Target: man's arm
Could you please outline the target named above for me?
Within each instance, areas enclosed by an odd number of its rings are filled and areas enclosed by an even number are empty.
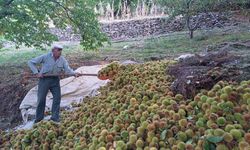
[[[37,68],[36,65],[37,64],[39,64],[43,62],[44,60],[45,55],[40,55],[42,56],[39,56],[28,61],[28,65],[34,74],[35,74],[39,73]]]
[[[63,66],[66,74],[71,74],[75,75],[76,74],[74,70],[73,72],[73,68],[72,70],[69,65],[67,60],[64,58],[63,59],[64,61]]]

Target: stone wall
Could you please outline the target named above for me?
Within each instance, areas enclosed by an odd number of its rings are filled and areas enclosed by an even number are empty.
[[[135,20],[118,22],[114,23],[109,23],[101,24],[102,26],[102,31],[106,33],[112,40],[128,40],[126,39],[145,37],[149,36],[160,35],[175,31],[179,31],[183,29],[184,24],[180,20],[168,21],[164,18],[149,18],[147,19]]]
[[[114,41],[128,40],[132,38],[139,38],[143,37],[160,35],[165,34],[172,32],[179,31],[183,30],[185,24],[183,20],[179,19],[174,20],[170,21],[165,18],[160,17],[162,18],[149,18],[134,20],[121,21],[117,21],[110,23],[101,23],[101,27],[103,32],[105,32],[110,39]],[[222,26],[230,24],[231,21],[226,17],[224,15],[218,14],[212,13],[214,14],[200,14],[198,17],[202,20],[199,27],[200,28],[204,29],[205,28],[222,27]],[[64,30],[61,30],[54,28],[50,30],[52,31],[51,32],[57,35],[61,41],[78,41],[80,40],[80,36],[76,34],[73,34],[71,28],[68,28]]]

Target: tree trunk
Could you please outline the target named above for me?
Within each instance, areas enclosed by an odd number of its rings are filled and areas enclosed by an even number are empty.
[[[189,31],[189,36],[191,40],[193,37],[193,32],[190,21],[190,19],[191,21],[190,16],[186,16],[186,24],[187,28]]]
[[[199,18],[197,18],[195,25],[191,25],[194,23],[191,21],[191,16],[186,16],[186,22],[187,28],[189,31],[189,35],[190,39],[193,39],[194,35],[194,31],[198,28],[199,22]]]
[[[116,19],[120,19],[121,15],[121,12],[122,4],[121,0],[119,2],[118,9],[116,15]]]
[[[193,36],[194,30],[189,30],[189,35],[190,39],[193,39]]]
[[[113,0],[111,6],[112,13],[111,16],[112,20],[114,20],[115,12],[114,4],[114,0]]]

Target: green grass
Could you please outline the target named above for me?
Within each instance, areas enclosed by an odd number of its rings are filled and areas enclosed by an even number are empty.
[[[155,46],[155,51],[160,51],[170,53],[176,53],[191,52],[195,52],[200,51],[204,49],[209,45],[212,46],[217,45],[224,42],[233,42],[238,41],[249,40],[250,38],[250,31],[248,32],[241,32],[225,34],[218,34],[198,32],[198,33],[194,39],[187,39],[187,35],[182,35],[171,37],[165,37],[153,40],[151,40],[147,43],[146,47],[148,50],[152,50]]]
[[[250,39],[250,25],[244,25],[246,26],[231,28],[233,29],[214,29],[210,31],[196,31],[194,39],[189,39],[185,32],[173,33],[163,37],[156,38],[144,40],[131,41],[127,42],[113,42],[111,46],[107,44],[103,47],[99,49],[101,50],[96,52],[87,51],[83,51],[79,45],[75,43],[66,43],[65,48],[63,52],[66,57],[76,58],[80,60],[101,60],[105,59],[112,60],[123,60],[132,59],[136,60],[141,61],[145,60],[150,57],[172,57],[178,55],[182,53],[191,53],[198,52],[204,50],[208,46],[212,46],[225,42],[244,41]],[[7,64],[15,64],[26,63],[30,59],[34,57],[45,53],[49,51],[49,48],[47,51],[37,50],[33,48],[27,48],[23,47],[18,50],[12,47],[10,48],[0,49],[0,65]]]
[[[143,60],[146,58],[154,56],[167,57],[175,56],[182,53],[191,53],[203,51],[208,45],[212,47],[221,43],[227,42],[244,41],[250,39],[250,30],[243,31],[234,33],[225,33],[218,30],[213,31],[207,32],[201,31],[197,31],[194,39],[189,39],[185,33],[172,34],[168,36],[152,39],[141,41],[126,43],[115,43],[110,47],[109,51],[101,52],[104,54],[110,53],[110,51],[118,55],[123,59],[135,58],[137,60]],[[120,50],[127,44],[129,48],[126,50]]]
[[[25,63],[30,59],[37,56],[47,53],[50,51],[49,49],[45,50],[36,49],[34,48],[30,48],[22,47],[19,49],[14,48],[14,45],[13,47],[5,48],[0,49],[0,65],[4,65],[9,64],[11,65],[16,64],[21,64]],[[65,46],[65,50],[63,51],[64,55],[72,54],[77,53],[79,53],[80,49],[79,51],[78,46],[72,45],[68,46]]]

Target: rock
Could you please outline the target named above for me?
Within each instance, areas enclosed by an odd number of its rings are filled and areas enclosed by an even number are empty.
[[[137,64],[137,62],[130,60],[126,60],[121,62],[120,63],[124,65],[131,64]]]
[[[184,60],[185,59],[190,58],[196,56],[193,54],[184,54],[180,56],[176,58],[175,59],[175,60],[180,62]]]

